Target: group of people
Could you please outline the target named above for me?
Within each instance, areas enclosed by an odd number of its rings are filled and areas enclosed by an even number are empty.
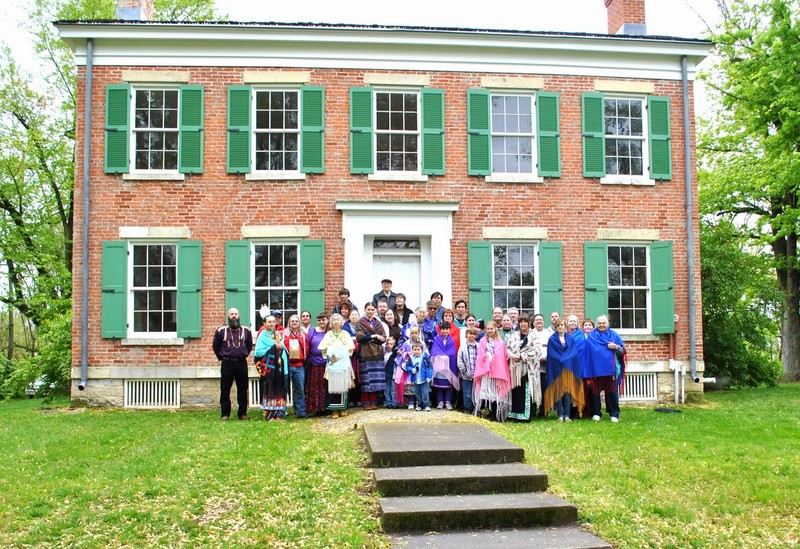
[[[557,311],[550,314],[550,326],[545,328],[542,314],[531,317],[512,307],[505,311],[497,306],[486,324],[469,312],[465,300],[457,300],[452,309],[442,306],[443,294],[434,291],[425,307],[410,310],[404,294],[391,292],[391,279],[382,280],[382,290],[363,306],[363,315],[350,299],[350,292],[343,287],[331,315],[318,313],[316,326],[311,326],[312,315],[307,311],[291,316],[283,328],[279,311],[260,310],[264,323],[255,337],[239,323],[239,312],[232,308],[228,313],[228,324],[217,329],[213,343],[214,353],[222,361],[220,402],[223,421],[231,415],[230,389],[236,381],[240,419],[247,419],[247,358],[252,348],[261,382],[261,407],[266,420],[280,420],[286,415],[288,388],[290,379],[295,414],[299,418],[329,412],[334,418],[346,415],[349,406],[360,406],[365,410],[406,407],[418,411],[430,411],[432,406],[482,415],[490,419],[527,421],[555,410],[559,421],[567,423],[578,416],[601,420],[601,394],[605,392],[606,410],[613,423],[619,421],[619,388],[624,376],[626,355],[625,344],[603,316],[581,322],[575,314],[564,319]]]

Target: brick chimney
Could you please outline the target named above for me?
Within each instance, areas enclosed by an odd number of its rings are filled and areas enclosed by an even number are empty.
[[[604,0],[608,13],[608,34],[646,35],[645,12],[645,0]]]
[[[116,0],[116,16],[118,20],[139,21],[151,21],[153,17],[154,7],[154,0]]]

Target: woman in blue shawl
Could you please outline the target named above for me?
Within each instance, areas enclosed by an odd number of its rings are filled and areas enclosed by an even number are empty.
[[[548,412],[555,406],[558,416],[558,420],[562,422],[570,422],[570,411],[573,400],[578,407],[582,408],[584,399],[582,381],[580,346],[572,334],[566,333],[566,319],[559,319],[555,325],[555,331],[548,340],[547,359],[547,383],[544,394],[544,411]]]
[[[285,350],[282,337],[276,331],[276,318],[270,314],[264,320],[264,326],[258,337],[254,353],[256,368],[260,376],[261,404],[265,420],[269,421],[282,419],[286,414],[287,379],[288,373],[288,356]]]
[[[606,411],[611,417],[611,422],[619,422],[619,386],[623,381],[625,369],[625,346],[619,335],[609,327],[608,317],[602,315],[597,318],[597,327],[587,336],[585,358],[584,377],[592,379],[592,394],[591,398],[592,420],[600,422],[601,414],[601,406],[600,393],[605,391],[606,397]]]

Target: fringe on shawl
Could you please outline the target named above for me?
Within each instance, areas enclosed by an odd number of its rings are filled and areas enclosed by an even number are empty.
[[[522,379],[525,374],[527,374],[527,368],[525,365],[524,361],[516,361],[510,360],[509,368],[511,385],[512,389],[519,387],[522,383]]]
[[[444,355],[439,355],[432,358],[432,363],[434,375],[434,380],[437,374],[441,373],[450,384],[454,390],[458,391],[460,388],[460,384],[458,375],[453,373],[450,368],[450,358]],[[434,382],[434,387],[436,387],[435,381]]]
[[[481,408],[491,408],[492,403],[497,405],[497,420],[501,422],[505,422],[511,409],[511,388],[509,382],[505,380],[492,378],[487,375],[474,379],[473,392],[473,401],[475,405],[474,415],[478,415]]]
[[[572,399],[572,404],[580,410],[585,406],[584,393],[581,379],[576,377],[571,370],[565,368],[560,375],[549,384],[546,389],[544,395],[544,409],[546,414],[554,408],[555,402],[565,394],[570,392]]]
[[[535,404],[537,408],[541,405],[542,397],[542,390],[540,369],[537,365],[533,370],[528,370],[528,378],[530,397],[531,402]]]
[[[348,360],[345,368],[333,368],[329,365],[325,371],[325,378],[328,382],[328,392],[331,394],[341,394],[348,393],[355,379],[354,372]]]

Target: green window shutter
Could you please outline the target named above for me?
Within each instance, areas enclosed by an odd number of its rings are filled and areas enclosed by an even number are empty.
[[[607,242],[584,242],[585,306],[585,315],[594,320],[599,316],[608,314],[608,269]]]
[[[472,241],[468,243],[468,268],[469,310],[478,318],[491,319],[491,314],[494,304],[493,298],[492,255],[492,242]]]
[[[204,142],[203,138],[204,112],[204,86],[185,85],[180,88],[181,99],[180,104],[180,120],[179,169],[180,173],[193,173],[198,174],[203,172],[203,152]]]
[[[324,173],[324,128],[325,124],[324,120],[325,100],[323,87],[315,86],[302,86],[300,89],[302,110],[301,121],[300,170],[304,173]]]
[[[669,98],[649,96],[648,101],[650,171],[651,179],[672,180],[671,142],[670,129]]]
[[[422,131],[422,174],[429,175],[445,175],[445,138],[444,131],[445,127],[444,114],[444,90],[426,88],[421,91]]]
[[[300,246],[300,307],[311,312],[313,319],[319,313],[325,311],[325,268],[324,263],[325,257],[324,240],[302,240]]]
[[[350,152],[351,174],[374,174],[373,133],[373,87],[351,87],[350,92]]]
[[[604,109],[604,95],[600,93],[582,93],[582,125],[583,147],[583,177],[605,177],[606,173],[605,162],[605,136]]]
[[[250,304],[250,254],[251,246],[250,241],[242,240],[231,240],[226,242],[226,280],[225,289],[226,293],[225,314],[232,306],[240,311],[240,321],[242,325],[252,326],[251,321],[252,308]],[[226,314],[222,317],[227,318]]]
[[[652,310],[652,334],[663,334],[674,333],[674,290],[672,241],[663,241],[652,243],[650,247],[651,269],[651,282],[652,292],[651,296]]]
[[[131,93],[130,86],[125,84],[123,85],[106,85],[105,152],[105,173],[129,173],[129,113]]]
[[[562,253],[562,244],[554,242],[542,242],[539,246],[540,297],[539,302],[539,311],[546,317],[553,311],[563,311]]]
[[[200,241],[179,241],[177,245],[177,277],[178,281],[177,296],[177,337],[202,337],[202,245]]]
[[[538,92],[537,97],[537,131],[538,153],[538,174],[542,177],[561,177],[560,138],[559,94],[551,92]]]
[[[101,338],[127,338],[127,284],[128,262],[128,243],[124,241],[104,241],[102,248],[102,274],[101,317]]]
[[[467,98],[468,140],[468,175],[485,176],[491,175],[491,147],[490,124],[490,91],[483,89],[475,88],[468,90]]]
[[[227,173],[250,173],[251,168],[251,86],[228,86],[228,118]]]

